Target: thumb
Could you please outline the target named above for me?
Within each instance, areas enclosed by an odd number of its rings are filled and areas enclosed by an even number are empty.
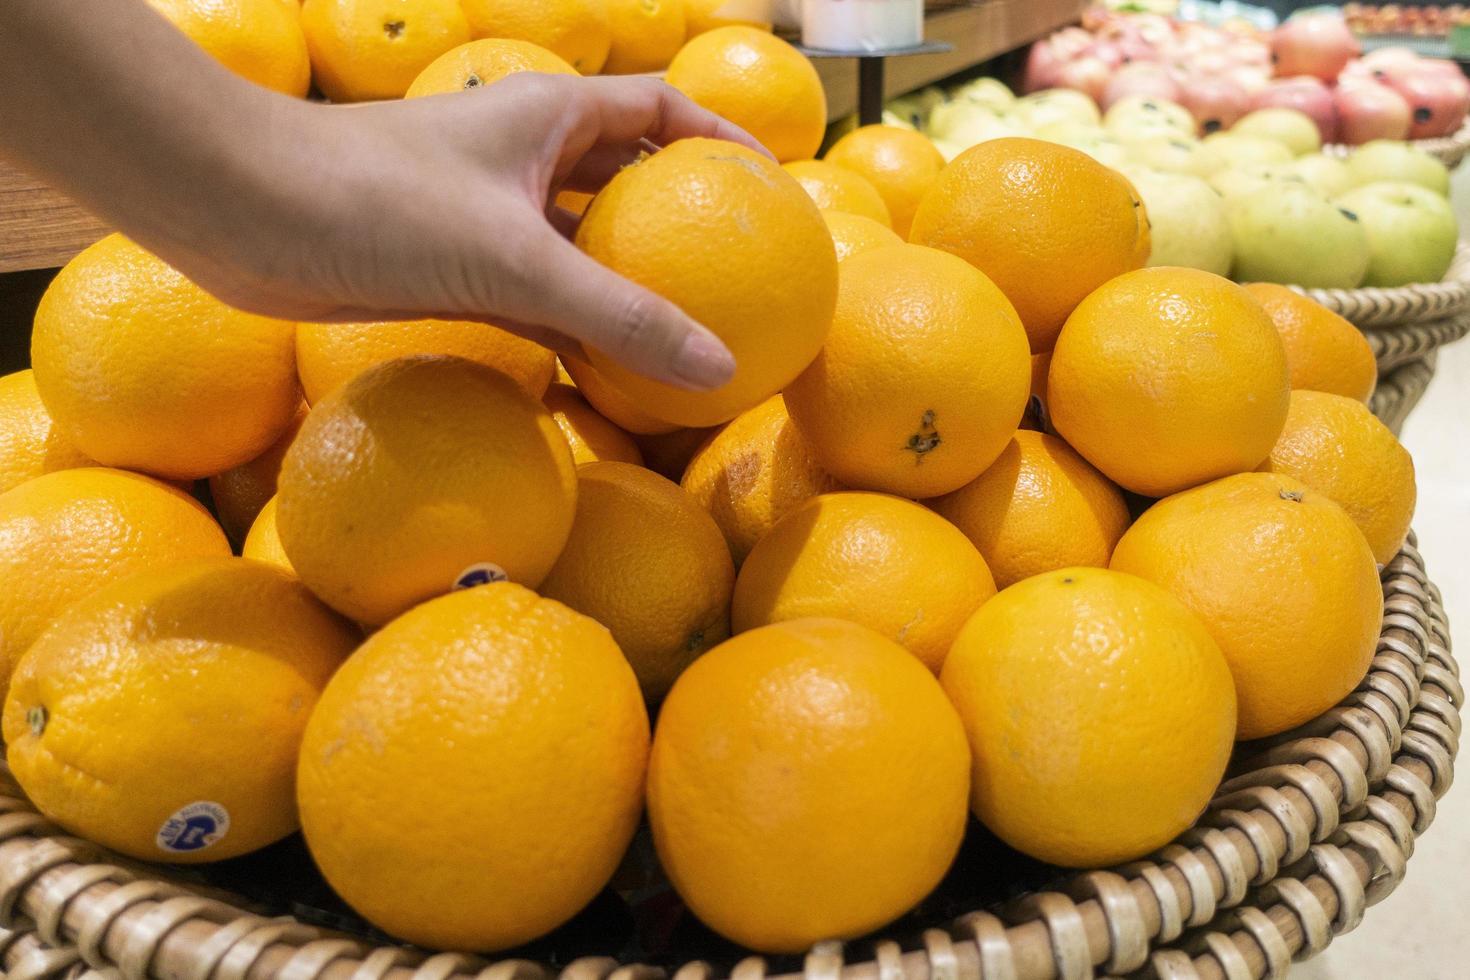
[[[734,357],[716,335],[689,317],[672,302],[620,276],[547,228],[527,257],[537,271],[536,282],[526,284],[534,294],[523,298],[521,319],[549,327],[603,353],[638,374],[685,389],[706,391],[729,382],[736,368]]]

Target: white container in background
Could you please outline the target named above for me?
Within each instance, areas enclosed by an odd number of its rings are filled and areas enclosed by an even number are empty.
[[[923,0],[803,0],[802,43],[809,48],[838,51],[869,52],[914,47],[923,42]]]

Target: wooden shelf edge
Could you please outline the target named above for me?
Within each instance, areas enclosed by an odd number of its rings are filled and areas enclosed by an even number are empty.
[[[1079,19],[1090,0],[988,0],[982,4],[939,11],[926,18],[926,39],[952,44],[950,52],[890,59],[886,74],[886,94],[891,97],[921,87],[1022,46]],[[108,232],[103,223],[43,183],[0,160],[0,273],[59,266]],[[815,62],[828,96],[829,119],[834,121],[854,113],[857,107],[857,63],[854,59],[824,58]]]

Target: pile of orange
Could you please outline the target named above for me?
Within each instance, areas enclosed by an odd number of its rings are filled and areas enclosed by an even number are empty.
[[[485,952],[522,945],[564,924],[612,879],[645,812],[662,869],[693,914],[721,935],[756,950],[791,953],[876,930],[919,904],[953,865],[971,814],[1012,847],[1053,864],[1091,868],[1135,859],[1167,844],[1195,821],[1221,779],[1235,739],[1275,736],[1314,718],[1357,686],[1371,662],[1383,612],[1377,569],[1401,547],[1414,509],[1413,461],[1366,406],[1373,366],[1353,328],[1301,296],[1180,268],[1142,268],[1148,225],[1128,182],[1078,151],[1029,139],[994,139],[945,163],[923,135],[887,126],[856,129],[815,162],[825,111],[809,97],[808,64],[766,32],[737,24],[703,32],[673,57],[670,80],[745,123],[786,163],[718,140],[679,141],[623,170],[587,204],[575,242],[600,263],[680,304],[737,354],[737,375],[717,391],[689,392],[635,376],[601,350],[562,364],[537,345],[476,322],[289,324],[230,310],[135,244],[114,235],[82,253],[57,276],[36,314],[31,371],[0,379],[0,678],[10,769],[47,818],[139,860],[191,863],[243,855],[300,828],[325,878],[367,921],[427,948]],[[489,85],[509,73],[657,61],[617,35],[635,17],[662,31],[661,4],[548,3],[569,19],[603,9],[602,42],[542,18],[537,38],[477,41],[395,75],[419,94]],[[520,3],[405,3],[407,45],[515,24]],[[301,13],[315,59],[326,33],[357,5],[306,0]],[[356,86],[347,69],[318,83]]]

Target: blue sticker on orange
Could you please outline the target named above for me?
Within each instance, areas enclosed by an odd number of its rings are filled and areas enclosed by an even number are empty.
[[[487,562],[474,564],[468,567],[457,576],[451,588],[456,591],[508,580],[508,575],[500,566]]]
[[[203,850],[223,838],[229,830],[230,820],[228,811],[218,803],[207,801],[197,801],[181,808],[168,818],[156,836],[156,843],[160,850],[172,853],[187,853]]]

